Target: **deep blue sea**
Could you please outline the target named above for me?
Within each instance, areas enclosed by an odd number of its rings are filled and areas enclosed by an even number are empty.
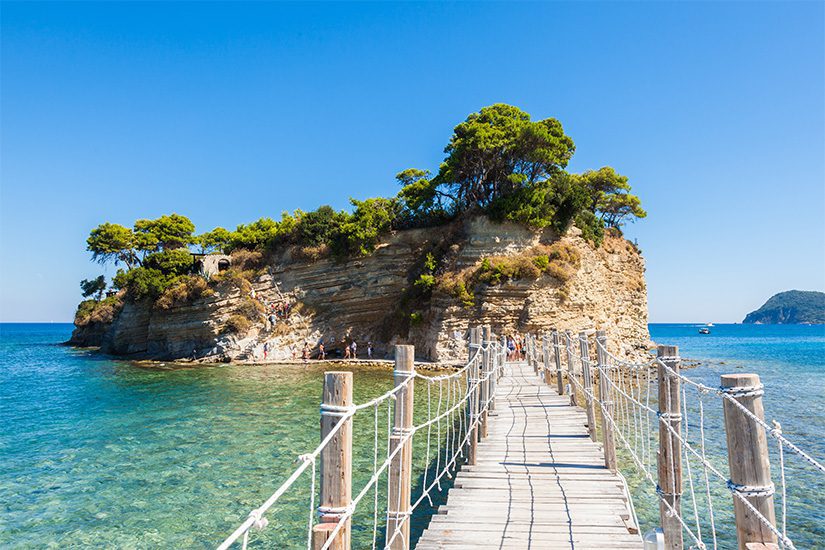
[[[106,548],[213,547],[268,495],[294,467],[294,457],[317,443],[317,412],[322,367],[282,366],[145,367],[58,345],[70,336],[71,324],[3,324],[0,333],[0,548]],[[720,374],[745,370],[759,373],[764,384],[766,417],[779,420],[786,435],[821,461],[825,455],[825,326],[716,325],[709,336],[698,335],[698,324],[650,325],[653,340],[679,346],[683,357],[702,361],[700,366],[685,373],[714,387]],[[789,481],[788,534],[799,533],[799,548],[823,547],[825,536],[825,480],[786,456],[793,479]],[[391,386],[388,373],[356,371],[356,401],[364,400]],[[629,474],[630,480],[644,507],[644,484]],[[707,429],[720,431],[709,417]],[[270,526],[275,535],[286,527]]]

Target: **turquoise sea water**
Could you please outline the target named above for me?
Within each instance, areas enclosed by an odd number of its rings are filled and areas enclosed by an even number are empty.
[[[764,402],[766,421],[779,421],[785,436],[822,463],[825,462],[825,326],[724,324],[710,327],[711,335],[699,335],[697,324],[652,324],[650,328],[651,338],[659,344],[678,345],[682,358],[700,361],[699,366],[683,370],[684,375],[707,386],[719,387],[721,374],[749,372],[758,373],[765,389]],[[785,455],[787,491],[787,534],[798,548],[825,548],[825,476],[786,450]],[[712,394],[700,395],[688,386],[685,395],[688,406],[688,440],[699,450],[699,397],[703,403],[706,450],[708,460],[724,474],[728,474],[721,398]],[[628,454],[623,452],[621,468],[627,474],[643,529],[658,525],[658,511],[650,485],[638,475]],[[720,548],[735,548],[735,532],[731,515],[731,494],[711,475],[711,492],[715,510],[717,542]],[[689,453],[697,502],[696,506],[705,544],[712,541],[711,528],[708,519],[703,472],[700,461]],[[774,440],[769,438],[772,477],[777,487],[775,499],[778,523],[782,522],[778,448]],[[683,457],[683,515],[692,527],[694,518],[687,468]],[[686,535],[686,546],[692,540]]]
[[[213,547],[243,519],[248,511],[262,502],[296,466],[294,457],[313,448],[318,439],[318,407],[322,366],[223,366],[188,368],[147,368],[56,344],[68,338],[72,325],[0,325],[0,547],[112,548]],[[704,362],[688,374],[711,385],[718,385],[718,374],[743,368],[759,372],[766,387],[766,414],[781,421],[784,432],[819,459],[825,458],[825,327],[720,325],[708,336],[699,336],[695,325],[651,325],[651,335],[656,342],[680,345],[682,356]],[[821,477],[789,460],[790,486],[788,533],[800,532],[801,548],[822,546],[825,485]],[[294,520],[286,524],[273,522],[261,535],[277,547],[300,547],[308,503],[299,498],[287,499],[282,506]],[[386,391],[392,384],[389,372],[362,368],[355,372],[355,399],[360,402]],[[364,476],[373,462],[372,415],[356,424],[356,441],[368,442],[356,452],[356,476]],[[640,509],[648,496],[643,483],[629,475]],[[651,522],[653,516],[641,508],[642,521]],[[719,429],[711,419],[707,429]],[[372,534],[358,532],[361,541]],[[358,523],[371,523],[368,516]]]

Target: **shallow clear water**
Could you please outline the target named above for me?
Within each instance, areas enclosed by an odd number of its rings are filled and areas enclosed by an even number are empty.
[[[3,325],[0,334],[0,419],[4,427],[0,435],[0,499],[3,509],[0,528],[0,547],[156,547],[214,547],[271,493],[295,467],[295,457],[315,447],[319,439],[318,416],[323,366],[224,366],[167,369],[147,368],[54,344],[69,338],[70,325]],[[374,369],[354,370],[355,401],[365,401],[392,386],[391,373]],[[274,525],[265,531],[270,539],[286,543],[306,527]],[[307,475],[295,489],[306,494]],[[303,510],[305,506],[286,497],[285,502]],[[368,430],[364,422],[356,424],[356,430]]]
[[[0,325],[0,482],[0,547],[107,547],[130,548],[165,547],[214,547],[294,470],[296,456],[312,449],[318,443],[318,412],[323,366],[223,366],[188,368],[147,368],[55,344],[68,338],[72,325],[6,325]],[[699,336],[694,325],[651,325],[652,337],[660,343],[679,344],[683,356],[706,361],[689,374],[716,386],[719,373],[740,367],[759,372],[765,385],[767,417],[780,419],[785,433],[819,458],[825,457],[825,379],[825,327],[716,326],[711,336]],[[800,548],[817,546],[825,536],[822,525],[825,489],[821,476],[812,476],[809,469],[799,468],[793,479],[789,501],[789,533],[802,532]],[[278,517],[291,519],[284,523],[274,522],[256,537],[280,548],[302,547],[308,501],[290,494],[279,507]],[[372,468],[373,419],[370,413],[356,422],[355,478],[362,482]],[[355,369],[355,399],[360,403],[391,388],[390,372],[373,369]],[[644,507],[648,488],[631,477],[642,517],[650,525],[656,516]],[[371,526],[372,509],[368,505],[355,524]],[[294,494],[307,495],[308,476],[303,477]],[[357,541],[371,541],[371,529],[358,529]],[[416,452],[419,473],[425,466],[422,452]]]

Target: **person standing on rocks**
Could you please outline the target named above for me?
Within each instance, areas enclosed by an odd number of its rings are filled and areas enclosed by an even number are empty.
[[[357,344],[354,339],[350,345],[351,351],[351,358],[356,360],[357,356]]]
[[[317,355],[318,360],[325,360],[325,347],[323,342],[322,340],[319,344],[318,349],[318,357]]]
[[[372,360],[374,350],[373,346],[371,341],[367,343],[367,349],[368,359]]]

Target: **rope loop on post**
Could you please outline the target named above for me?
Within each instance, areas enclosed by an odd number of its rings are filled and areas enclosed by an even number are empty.
[[[748,485],[743,485],[737,484],[727,479],[726,485],[731,492],[736,493],[744,497],[765,497],[772,496],[775,492],[775,487],[773,483],[764,486]]]
[[[657,417],[663,420],[677,421],[681,421],[682,417],[681,413],[657,411],[656,413]]]
[[[671,497],[680,496],[683,494],[681,491],[674,493],[666,493],[657,483],[655,491],[658,496],[663,497]]]
[[[318,508],[318,515],[326,520],[339,520],[344,517],[351,515],[354,510],[354,506],[351,502],[349,505],[342,507],[320,506]]]
[[[355,405],[343,406],[322,403],[320,407],[320,414],[324,416],[343,417],[350,416],[355,413],[356,409]]]
[[[764,395],[764,386],[761,384],[754,386],[724,387],[719,388],[719,393],[724,394],[732,398],[753,397],[758,397]]]

